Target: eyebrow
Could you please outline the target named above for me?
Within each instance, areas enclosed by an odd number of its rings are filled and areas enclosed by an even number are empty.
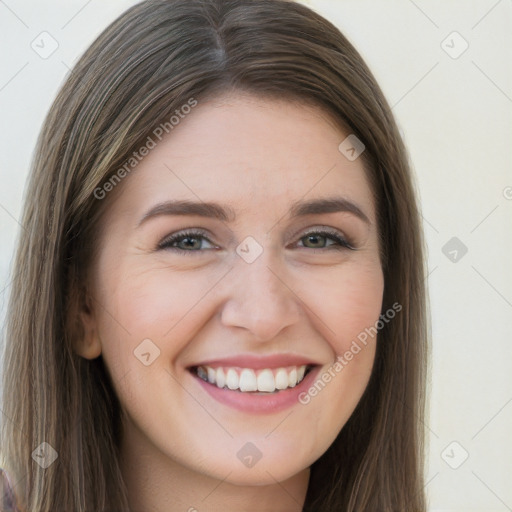
[[[212,202],[197,202],[186,200],[172,200],[157,204],[144,214],[139,222],[138,226],[152,218],[164,215],[189,216],[197,216],[216,219],[225,222],[233,222],[236,218],[236,214],[234,210],[227,206]],[[301,217],[314,214],[321,214],[341,212],[349,212],[368,224],[372,223],[359,206],[345,198],[341,197],[332,197],[330,198],[317,199],[306,201],[298,201],[292,204],[289,213],[291,218]]]

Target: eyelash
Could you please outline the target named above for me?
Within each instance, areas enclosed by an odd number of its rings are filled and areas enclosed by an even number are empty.
[[[205,234],[204,232],[191,230],[179,232],[168,237],[158,244],[157,250],[167,250],[184,253],[198,253],[205,252],[202,250],[188,250],[170,246],[174,243],[187,238],[203,238],[210,244],[214,245]],[[354,250],[356,249],[342,236],[338,232],[325,229],[314,230],[303,233],[299,239],[299,241],[311,235],[315,235],[326,236],[337,243],[323,248],[312,248],[302,247],[311,251],[341,250],[345,249]]]

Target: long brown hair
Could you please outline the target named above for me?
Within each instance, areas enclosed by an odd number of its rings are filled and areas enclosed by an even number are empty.
[[[423,463],[427,330],[422,231],[407,155],[389,106],[363,59],[335,26],[305,6],[286,0],[148,0],[130,8],[103,32],[79,60],[60,91],[41,129],[26,195],[7,318],[3,384],[4,397],[0,461],[18,483],[17,490],[28,510],[36,512],[73,511],[129,511],[126,492],[118,463],[120,406],[101,357],[88,361],[73,351],[73,341],[83,334],[75,313],[84,302],[89,264],[97,248],[94,240],[108,197],[100,201],[94,193],[141,147],[156,127],[193,98],[199,102],[232,90],[312,104],[326,111],[345,132],[354,134],[365,144],[364,163],[375,198],[385,284],[382,312],[396,302],[403,306],[400,314],[380,331],[373,373],[360,403],[328,451],[313,464],[304,511],[389,512],[424,512]],[[58,453],[57,461],[44,470],[31,455],[42,442],[48,442]]]

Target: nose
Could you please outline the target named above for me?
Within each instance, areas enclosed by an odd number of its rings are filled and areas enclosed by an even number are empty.
[[[264,251],[256,261],[249,263],[237,257],[233,269],[227,277],[227,298],[222,307],[221,320],[224,326],[244,328],[251,333],[251,339],[259,341],[269,341],[275,339],[282,330],[298,322],[300,318],[300,300],[294,292],[289,278],[281,265],[271,257],[270,251]]]

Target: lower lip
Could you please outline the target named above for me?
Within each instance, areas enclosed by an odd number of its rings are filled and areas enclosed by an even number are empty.
[[[244,412],[261,414],[278,412],[293,406],[299,402],[299,395],[308,389],[318,373],[321,367],[317,366],[310,371],[299,384],[292,388],[280,391],[278,393],[258,394],[237,391],[228,389],[220,388],[215,385],[201,379],[194,374],[191,374],[209,395],[219,402]]]

